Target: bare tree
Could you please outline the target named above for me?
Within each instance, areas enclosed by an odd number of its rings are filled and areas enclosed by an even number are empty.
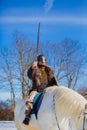
[[[31,45],[31,44],[28,40],[27,41],[25,37],[17,34],[16,36],[15,43],[15,48],[14,46],[15,50],[15,62],[16,66],[15,70],[16,68],[16,74],[15,72],[14,77],[17,81],[18,79],[18,81],[22,88],[22,97],[25,98],[28,91],[30,85],[30,81],[27,76],[27,72],[28,68],[31,64],[33,61],[35,57],[35,47]]]
[[[8,52],[4,51],[2,53],[1,51],[0,64],[0,72],[1,70],[0,75],[0,85],[1,83],[0,87],[4,87],[6,89],[4,90],[9,89],[8,86],[10,87],[11,98],[12,110],[13,110],[15,103],[15,98],[14,89],[13,78],[12,74],[13,76],[12,72],[13,74],[12,65],[11,57],[10,57]]]
[[[60,68],[61,68],[62,75],[59,76],[59,80],[64,78],[65,79],[66,79],[67,86],[70,88],[75,89],[76,85],[80,75],[81,75],[81,73],[84,63],[84,59],[83,55],[81,55],[79,43],[77,41],[69,40],[65,40],[61,43],[62,47],[62,51],[61,54],[63,51],[63,56],[62,56]]]
[[[17,34],[12,48],[7,50],[3,50],[3,52],[0,52],[0,88],[3,89],[3,87],[6,91],[6,89],[10,91],[11,95],[11,99],[12,109],[14,108],[15,100],[15,95],[17,95],[17,93],[21,93],[19,94],[22,95],[22,98],[25,98],[28,92],[29,88],[30,84],[31,86],[31,81],[29,80],[27,76],[27,72],[28,68],[33,61],[35,56],[35,49],[34,49],[35,47],[31,45],[29,41],[24,38],[26,37]]]

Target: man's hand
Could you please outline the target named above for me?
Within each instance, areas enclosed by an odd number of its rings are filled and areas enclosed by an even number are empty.
[[[37,67],[37,61],[34,61],[32,65],[32,68]]]

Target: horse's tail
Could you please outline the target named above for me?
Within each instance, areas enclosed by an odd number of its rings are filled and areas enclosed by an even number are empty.
[[[87,104],[85,104],[85,109],[84,113],[83,126],[83,130],[87,130]]]

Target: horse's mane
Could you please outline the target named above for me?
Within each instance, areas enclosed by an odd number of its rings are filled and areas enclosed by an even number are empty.
[[[71,116],[74,118],[75,117],[76,119],[76,115],[79,116],[77,115],[81,116],[79,115],[83,114],[84,111],[82,110],[85,110],[85,104],[87,104],[87,100],[81,95],[73,90],[63,86],[58,87],[54,86],[55,87],[49,88],[48,89],[47,91],[49,91],[50,88],[50,90],[51,91],[53,91],[55,98],[55,105],[57,106],[55,106],[58,113],[59,114],[60,112],[58,111],[61,111],[61,114],[64,116],[67,114],[68,117]]]

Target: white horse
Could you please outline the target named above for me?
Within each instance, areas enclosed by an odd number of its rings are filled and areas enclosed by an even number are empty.
[[[46,92],[42,101],[42,103],[38,112],[38,118],[37,120],[34,114],[31,115],[31,119],[29,125],[25,125],[22,123],[25,117],[25,113],[24,115],[25,109],[25,101],[22,100],[16,104],[15,113],[15,122],[18,130],[53,130],[87,130],[87,111],[86,111],[87,108],[86,103],[87,105],[87,100],[79,94],[76,92],[68,88],[62,86],[58,87],[57,86],[53,86],[46,89]],[[86,106],[86,110],[85,108],[85,105]]]

